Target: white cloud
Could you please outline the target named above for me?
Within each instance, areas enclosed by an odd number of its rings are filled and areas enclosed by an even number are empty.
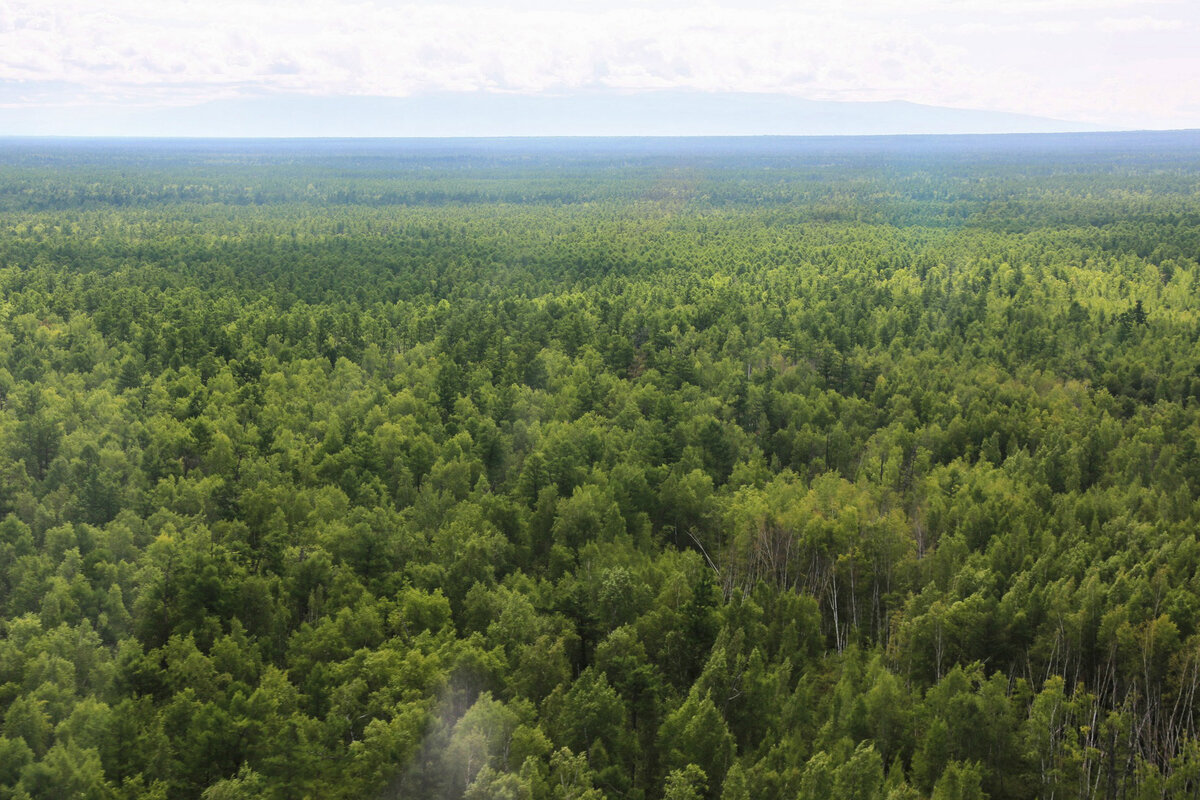
[[[1108,17],[1099,20],[1096,24],[1096,28],[1102,32],[1115,33],[1125,33],[1153,31],[1179,31],[1188,27],[1187,23],[1179,19],[1165,19],[1146,16],[1118,18]]]
[[[1198,15],[1191,3],[1131,0],[860,0],[850,14],[840,0],[818,0],[793,4],[665,1],[610,4],[532,0],[519,5],[500,0],[439,3],[366,0],[338,3],[316,0],[156,0],[0,0],[0,82],[24,88],[0,99],[40,97],[43,103],[79,102],[80,95],[123,103],[184,104],[241,95],[284,92],[329,95],[404,95],[451,91],[559,92],[586,89],[686,88],[695,90],[781,92],[817,99],[894,100],[1005,110],[1101,122],[1145,113],[1145,84],[1135,87],[1125,75],[1153,81],[1152,65],[1171,54],[1185,74],[1194,73],[1200,56],[1164,53],[1161,41],[1131,64],[1094,45],[1098,35],[1173,36],[1195,27]],[[1153,110],[1159,119],[1183,118],[1191,101],[1181,90]],[[1029,44],[1036,36],[1053,38],[1054,49]]]

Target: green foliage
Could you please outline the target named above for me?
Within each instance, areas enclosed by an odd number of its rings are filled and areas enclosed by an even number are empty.
[[[1195,691],[1200,673],[1200,290],[1200,151],[1188,133],[1103,136],[862,141],[526,143],[8,143],[0,157],[0,798],[270,798],[861,798],[1192,797],[1200,781]]]

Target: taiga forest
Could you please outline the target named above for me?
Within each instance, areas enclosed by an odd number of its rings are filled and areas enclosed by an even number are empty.
[[[381,140],[145,140],[11,139],[0,141],[0,799],[826,800],[1146,800],[1200,795],[1200,133],[713,139]]]

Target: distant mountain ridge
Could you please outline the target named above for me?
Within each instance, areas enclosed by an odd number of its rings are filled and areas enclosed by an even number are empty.
[[[1099,130],[1099,126],[1019,114],[930,106],[900,101],[878,102],[816,101],[778,94],[714,93],[675,90],[631,93],[598,92],[563,95],[526,95],[491,93],[452,93],[401,98],[276,96],[214,101],[193,106],[162,108],[104,106],[0,107],[0,135],[292,137],[608,136],[699,136],[1049,133]]]

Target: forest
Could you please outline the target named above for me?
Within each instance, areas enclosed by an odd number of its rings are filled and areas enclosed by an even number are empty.
[[[0,800],[403,798],[438,800],[1020,800],[1200,798],[1200,132],[1022,136],[593,140],[0,140]]]

